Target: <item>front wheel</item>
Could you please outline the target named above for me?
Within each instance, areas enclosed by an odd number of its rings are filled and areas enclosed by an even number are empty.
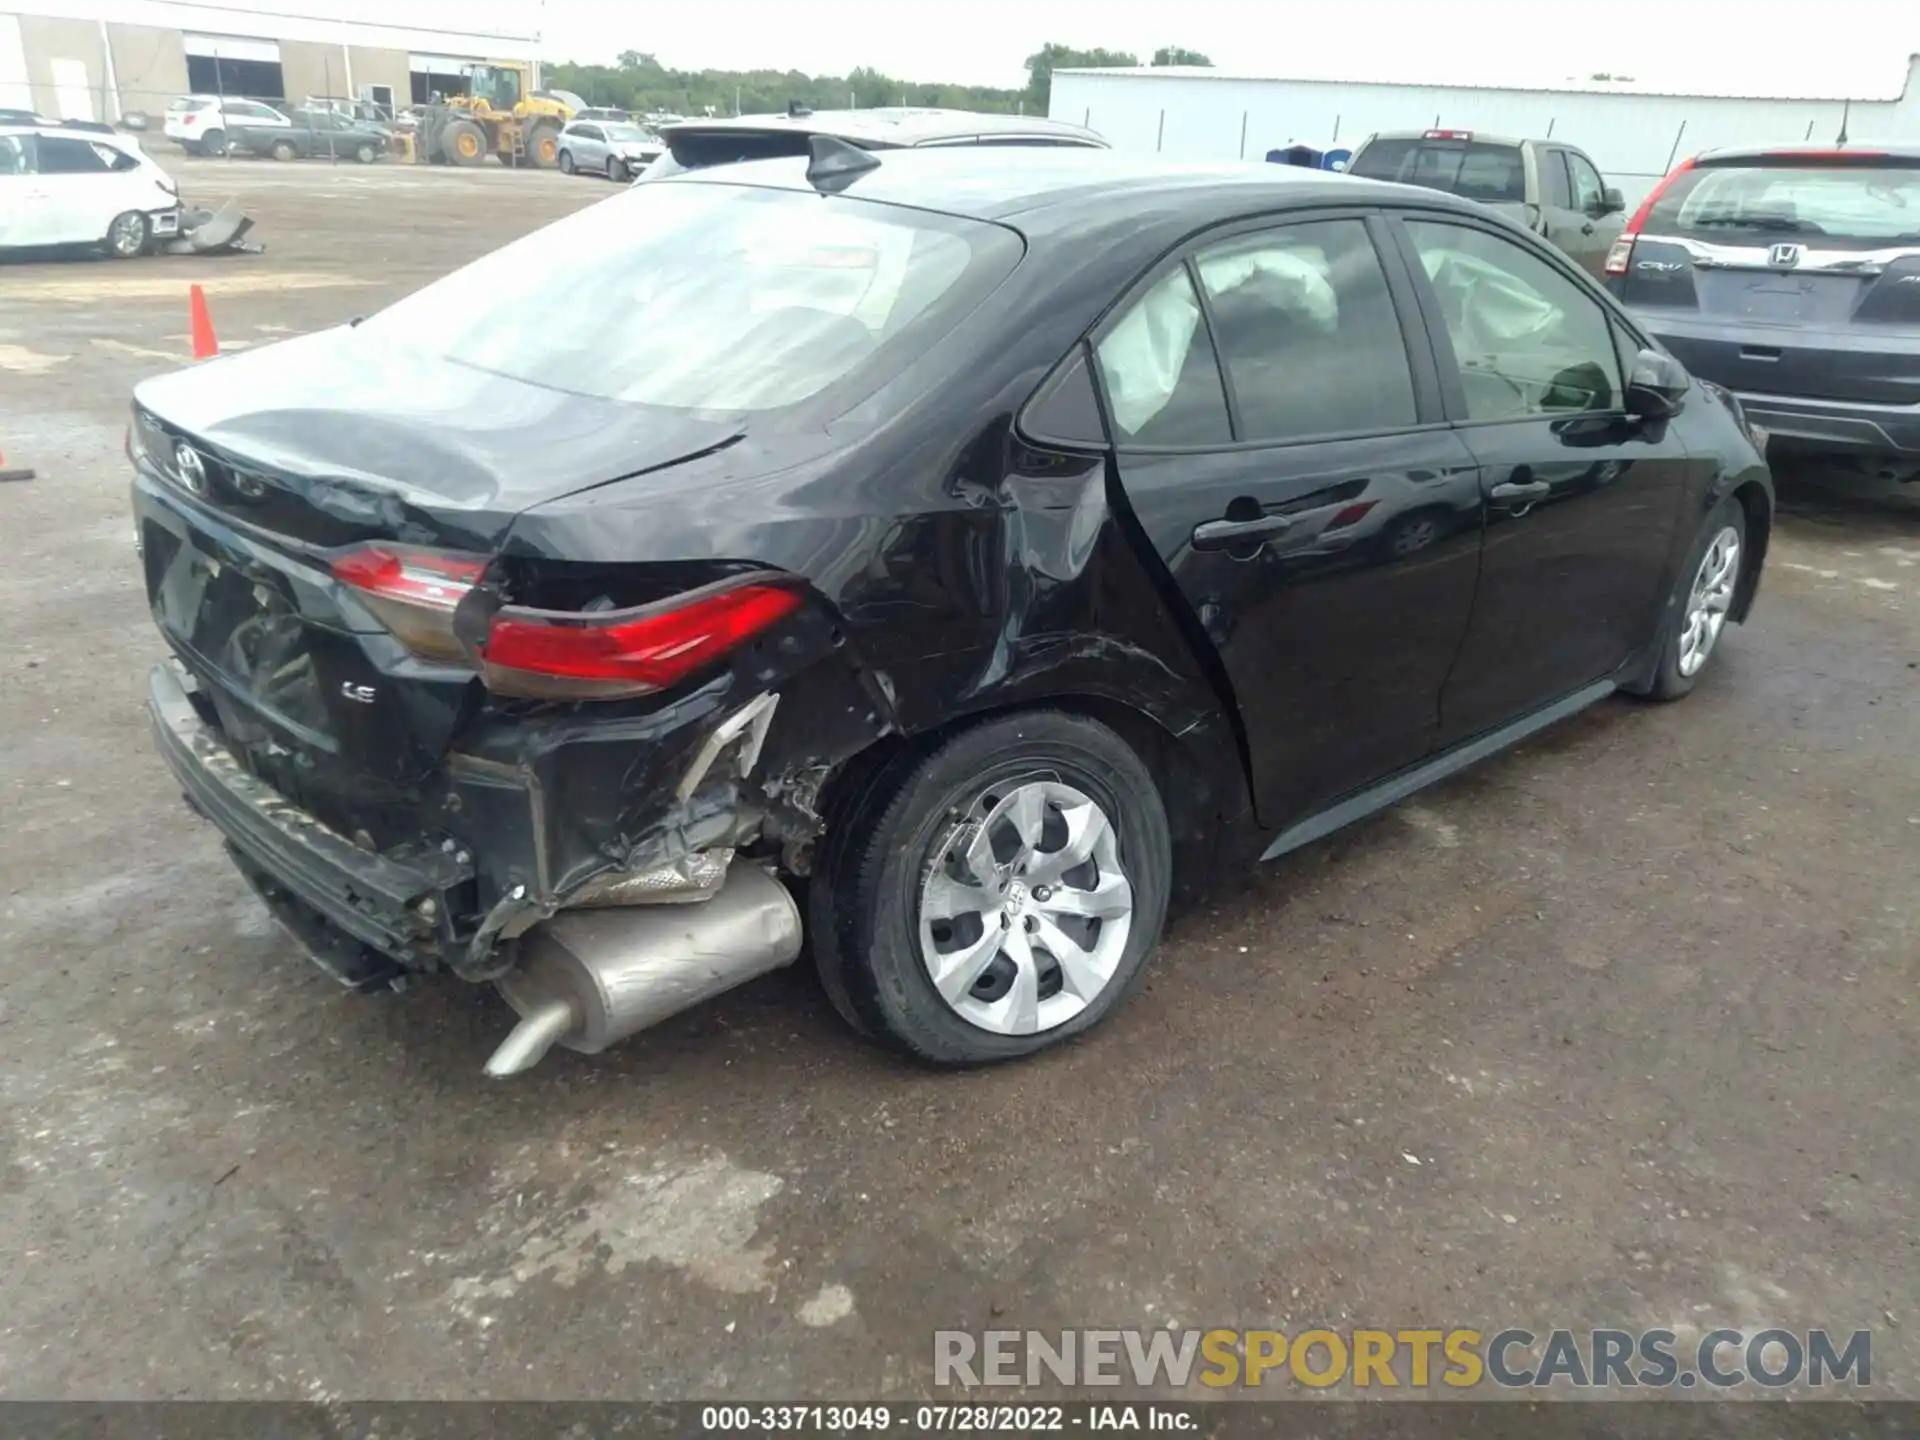
[[[1748,564],[1746,513],[1739,501],[1731,496],[1722,499],[1708,515],[1680,576],[1664,618],[1659,666],[1646,693],[1652,698],[1671,701],[1691,692],[1715,651]]]
[[[931,751],[909,751],[886,765],[837,808],[808,891],[814,952],[829,998],[855,1027],[935,1065],[963,1065],[1022,1057],[1090,1029],[1135,989],[1159,937],[1170,889],[1171,843],[1165,811],[1151,773],[1123,739],[1098,722],[1057,711],[1034,711],[993,720],[963,731]]]
[[[119,214],[111,221],[102,247],[112,259],[134,259],[145,253],[150,239],[150,226],[147,215],[132,211]]]
[[[624,159],[618,156],[610,156],[607,162],[606,173],[609,180],[617,184],[624,184],[628,178],[628,170]]]
[[[357,147],[354,153],[357,163],[367,165],[375,163],[379,157],[379,149],[371,142],[362,142]]]

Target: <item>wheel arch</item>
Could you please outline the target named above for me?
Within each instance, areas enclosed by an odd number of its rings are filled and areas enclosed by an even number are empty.
[[[1178,732],[1145,708],[1115,696],[1084,688],[986,703],[913,732],[893,731],[848,759],[829,780],[822,794],[821,814],[830,828],[864,798],[872,782],[896,763],[928,753],[970,729],[1017,714],[1053,710],[1098,722],[1119,736],[1145,764],[1159,792],[1173,840],[1175,902],[1191,899],[1207,886],[1218,865],[1251,858],[1257,851],[1247,782],[1231,732],[1214,716]]]

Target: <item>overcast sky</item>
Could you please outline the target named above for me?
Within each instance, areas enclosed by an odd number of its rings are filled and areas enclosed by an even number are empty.
[[[1920,4],[1913,0],[1822,0],[1814,7],[1704,0],[1552,6],[1493,0],[1052,0],[890,0],[719,0],[620,7],[608,0],[540,0],[546,55],[553,60],[609,61],[624,48],[647,50],[677,68],[771,68],[835,74],[863,64],[903,79],[1015,86],[1023,82],[1022,60],[1046,41],[1135,51],[1145,60],[1157,46],[1174,44],[1203,51],[1221,68],[1244,73],[1465,83],[1548,84],[1593,71],[1623,72],[1666,89],[1735,89],[1756,94],[1890,95],[1898,90],[1909,51],[1920,50]]]

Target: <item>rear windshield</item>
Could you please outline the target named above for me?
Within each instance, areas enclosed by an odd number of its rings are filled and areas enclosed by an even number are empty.
[[[636,187],[515,242],[378,313],[360,328],[371,339],[431,352],[452,361],[557,390],[644,405],[732,413],[792,406],[843,380],[870,379],[872,388],[952,328],[1019,260],[1022,245],[1011,232],[986,223],[840,197],[707,183],[681,182]]]
[[[722,129],[676,133],[668,141],[670,152],[678,170],[692,170],[745,161],[803,156],[809,153],[811,136],[808,132],[793,130]]]
[[[1417,185],[1485,203],[1524,202],[1526,198],[1523,160],[1518,146],[1476,142],[1418,139],[1382,139],[1366,144],[1348,167],[1349,173],[1363,177]]]
[[[1783,157],[1701,167],[1681,172],[1653,206],[1643,227],[1646,232],[1684,236],[1720,243],[1771,243],[1777,236],[1841,248],[1920,243],[1920,161],[1898,162],[1885,157],[1810,160]]]

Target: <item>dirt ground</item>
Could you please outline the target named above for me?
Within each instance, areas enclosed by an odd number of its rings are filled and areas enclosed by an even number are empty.
[[[492,994],[451,983],[388,999],[352,998],[290,952],[150,752],[142,677],[161,652],[138,581],[121,446],[130,385],[187,358],[187,284],[202,280],[227,349],[344,321],[610,190],[557,176],[162,159],[199,201],[242,194],[270,251],[254,258],[0,264],[0,453],[39,478],[0,487],[0,797],[0,1393],[12,1397],[911,1397],[930,1385],[933,1330],[1078,1326],[1571,1326],[1873,1329],[1876,1390],[1920,1398],[1916,980],[1920,975],[1920,501],[1803,471],[1783,474],[1784,515],[1756,613],[1684,704],[1607,703],[1522,749],[1229,888],[1172,929],[1145,992],[1090,1039],[1023,1066],[953,1076],[922,1073],[856,1042],[800,969],[752,985],[595,1060],[562,1053],[506,1084],[480,1073],[510,1014]]]

